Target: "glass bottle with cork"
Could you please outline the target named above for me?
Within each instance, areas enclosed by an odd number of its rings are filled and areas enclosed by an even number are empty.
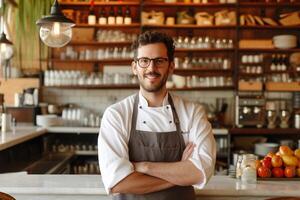
[[[114,25],[116,23],[115,20],[115,12],[113,6],[111,6],[110,9],[108,19],[108,24],[110,25]]]
[[[124,23],[124,24],[128,25],[132,23],[131,11],[129,7],[130,6],[126,6],[125,14]]]
[[[106,12],[104,7],[103,6],[99,13],[99,16],[98,23],[102,25],[106,25],[107,23],[107,19]]]
[[[91,25],[95,25],[96,23],[96,17],[94,7],[94,0],[91,0],[90,5],[89,13],[88,18],[88,24]]]
[[[120,5],[117,10],[116,23],[117,24],[123,24],[124,23],[124,19],[123,15],[122,8]]]

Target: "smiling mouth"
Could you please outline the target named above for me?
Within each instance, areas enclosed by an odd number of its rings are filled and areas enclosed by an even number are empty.
[[[145,75],[144,76],[144,77],[150,80],[154,80],[159,78],[160,76],[160,74],[156,73],[150,73]]]

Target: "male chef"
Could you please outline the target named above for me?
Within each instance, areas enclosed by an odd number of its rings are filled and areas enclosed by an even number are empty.
[[[175,47],[173,39],[164,33],[147,31],[139,36],[133,45],[134,55],[134,61],[132,61],[132,72],[138,77],[140,88],[138,93],[128,97],[121,101],[108,107],[103,114],[98,140],[98,150],[100,170],[105,188],[108,193],[113,195],[113,199],[144,200],[191,200],[195,199],[194,187],[202,189],[213,174],[216,154],[216,146],[211,126],[207,119],[203,108],[198,104],[183,99],[169,92],[166,87],[167,79],[174,71],[174,55]]]

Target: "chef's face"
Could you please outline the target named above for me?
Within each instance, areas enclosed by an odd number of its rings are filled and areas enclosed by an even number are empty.
[[[141,88],[142,89],[148,92],[158,92],[162,90],[166,90],[166,82],[168,78],[169,74],[173,72],[174,67],[174,63],[169,61],[168,59],[166,46],[162,43],[156,43],[144,45],[139,47],[137,51],[137,58],[132,64],[132,69],[134,74],[138,76]]]

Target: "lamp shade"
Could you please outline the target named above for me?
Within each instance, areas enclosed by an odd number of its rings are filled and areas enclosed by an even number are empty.
[[[72,20],[65,17],[61,10],[57,0],[55,0],[54,4],[52,5],[50,15],[44,17],[40,19],[35,23],[40,26],[40,30],[39,34],[41,39],[47,46],[54,47],[61,47],[69,43],[72,37],[72,27],[76,25],[75,24]]]

